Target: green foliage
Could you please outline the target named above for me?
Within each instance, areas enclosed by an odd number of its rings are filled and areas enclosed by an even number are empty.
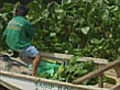
[[[12,12],[14,9],[14,5],[8,3],[4,3],[4,7],[0,9],[0,37],[1,35],[0,39],[0,43],[1,41],[0,46],[0,51],[3,50],[7,50],[8,48],[3,37],[3,32],[5,29],[8,22],[12,17],[13,16],[13,12]]]
[[[67,65],[66,67],[65,63],[62,64],[60,68],[59,68],[55,74],[52,79],[63,81],[67,82],[71,82],[76,79],[81,77],[86,74],[96,69],[97,68],[94,63],[94,62],[90,60],[86,62],[79,62],[77,61],[78,57],[73,57]],[[85,85],[92,84],[96,84],[97,82],[97,78],[93,78],[95,79],[93,79],[88,80],[82,83]]]
[[[120,40],[119,35],[120,37],[120,1],[118,0],[63,0],[61,4],[59,4],[55,2],[46,3],[45,0],[34,0],[34,1],[28,4],[28,6],[30,10],[29,14],[27,15],[27,19],[31,21],[34,25],[37,31],[37,33],[33,39],[33,44],[40,50],[53,52],[68,53],[77,55],[82,56],[88,56],[104,58],[111,60],[111,61],[119,57],[120,51],[119,53]],[[2,12],[3,15],[6,15],[6,12],[9,17],[5,18],[0,21],[1,24],[2,22],[2,31],[0,34],[2,33],[6,25],[6,20],[8,23],[8,20],[14,15],[9,12],[9,10],[12,11],[14,10],[11,8],[5,8],[7,9],[4,13]],[[5,5],[3,8],[8,6]],[[4,45],[0,46],[3,47]]]
[[[118,82],[114,79],[106,76],[104,76],[104,82],[109,82],[110,84],[114,84],[114,85]]]
[[[81,77],[97,69],[98,69],[98,65],[97,65],[91,60],[85,61],[87,62],[82,62],[78,61],[78,58],[80,57],[75,57],[71,58],[69,62],[68,62],[66,66],[66,63],[62,63],[62,64],[56,72],[52,78],[51,76],[51,79],[56,80],[58,80],[66,82],[72,82],[72,81]],[[81,83],[84,85],[94,85],[98,83],[98,77],[94,77],[94,78],[89,79]],[[116,80],[107,76],[104,76],[104,82],[109,83],[114,85],[116,84]],[[44,75],[44,78],[46,78],[49,76]]]

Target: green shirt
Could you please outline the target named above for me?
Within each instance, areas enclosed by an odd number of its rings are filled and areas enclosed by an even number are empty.
[[[6,38],[6,42],[10,48],[17,51],[20,50],[24,49],[30,45],[32,44],[32,38],[35,32],[35,30],[32,26],[30,22],[25,19],[25,18],[21,16],[16,16],[18,17],[15,17],[11,20],[9,22],[6,29],[3,34],[3,36],[7,37]]]

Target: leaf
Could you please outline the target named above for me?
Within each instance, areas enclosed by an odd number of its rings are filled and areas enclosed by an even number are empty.
[[[90,15],[94,14],[95,10],[95,7],[94,7],[89,11],[88,15]]]
[[[105,21],[106,20],[108,20],[109,10],[107,9],[103,9],[100,11],[101,19]]]
[[[7,13],[5,12],[10,13],[12,12],[14,7],[13,4],[5,2],[2,9],[0,11],[4,13]]]
[[[20,2],[16,2],[18,3],[15,3],[13,11],[15,17],[15,13],[16,9],[20,4]]]
[[[113,4],[110,8],[110,11],[113,12],[120,10],[119,9],[119,7],[114,5]]]
[[[86,69],[82,69],[84,70],[80,70],[80,72],[78,74],[79,78],[80,77],[84,75],[87,74],[88,70]]]
[[[69,64],[74,64],[77,60],[79,57],[75,57],[71,58],[69,62],[71,63]]]
[[[61,20],[65,17],[66,13],[63,9],[59,8],[61,9],[55,9],[55,11],[59,20]]]
[[[48,4],[47,8],[49,12],[54,13],[55,12],[55,8],[59,7],[59,4],[55,2],[52,2]]]
[[[93,44],[99,44],[101,42],[96,38],[94,38],[89,41]]]
[[[47,9],[43,11],[42,14],[43,17],[48,18],[49,14],[50,14],[48,10],[49,9]]]
[[[67,10],[74,7],[74,2],[71,0],[69,0],[69,1],[62,4],[62,8],[65,10]]]
[[[50,35],[50,37],[56,37],[56,33],[55,32],[51,32]]]
[[[90,29],[89,27],[85,27],[81,29],[81,30],[83,34],[87,35]]]
[[[92,3],[94,1],[92,0],[83,0],[83,2]]]
[[[114,84],[115,85],[117,83],[115,79],[113,78],[107,77],[109,76],[104,76],[104,82],[111,83],[109,84]]]
[[[83,53],[81,49],[74,49],[73,51],[76,56],[83,56]]]
[[[72,66],[68,68],[67,71],[67,72],[71,73],[75,71],[76,69],[76,67]]]
[[[55,12],[58,13],[63,13],[65,11],[62,9],[55,9]]]
[[[77,34],[73,33],[70,33],[69,40],[70,42],[77,43],[79,40],[79,36],[78,38]]]

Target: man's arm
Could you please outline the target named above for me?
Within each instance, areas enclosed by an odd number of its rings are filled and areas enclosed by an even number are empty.
[[[29,21],[27,22],[26,22],[25,26],[25,30],[26,34],[30,37],[33,37],[36,31],[35,29]]]

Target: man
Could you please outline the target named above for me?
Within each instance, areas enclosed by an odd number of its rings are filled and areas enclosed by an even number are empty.
[[[28,8],[26,6],[22,5],[18,6],[15,13],[16,17],[15,17],[9,21],[9,22],[7,26],[5,32],[4,30],[3,36],[5,36],[6,40],[6,42],[11,49],[15,52],[21,53],[23,53],[21,54],[34,59],[33,62],[33,66],[32,75],[35,76],[37,75],[37,68],[39,65],[41,57],[37,49],[33,46],[32,45],[32,38],[35,33],[35,30],[29,21],[26,20],[25,17],[28,11]]]

